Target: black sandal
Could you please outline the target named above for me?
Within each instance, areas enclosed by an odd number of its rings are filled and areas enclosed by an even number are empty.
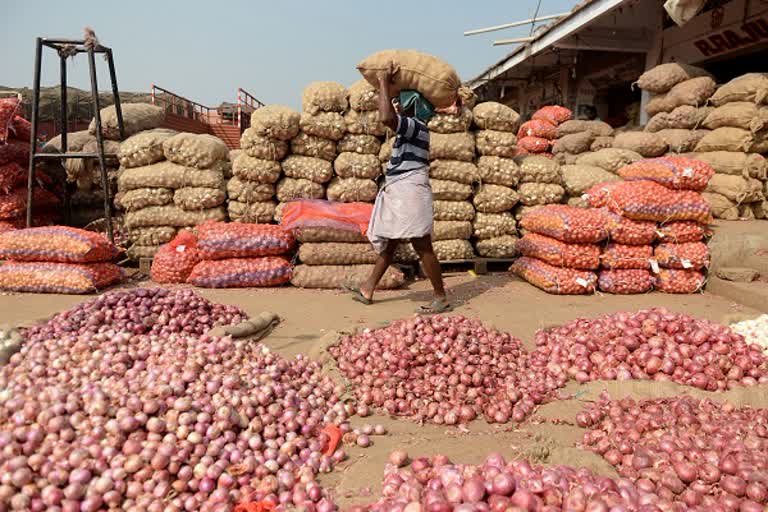
[[[435,298],[429,305],[421,305],[416,313],[428,315],[439,314],[451,311],[453,306],[445,299],[440,300]]]
[[[359,288],[355,288],[347,285],[343,285],[344,290],[351,294],[352,294],[352,299],[365,305],[369,305],[373,304],[373,300],[369,299],[364,296]]]

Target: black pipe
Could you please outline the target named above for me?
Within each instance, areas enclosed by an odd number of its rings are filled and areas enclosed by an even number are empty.
[[[33,88],[33,98],[31,127],[30,146],[30,155],[28,171],[28,189],[27,200],[26,227],[32,227],[33,192],[35,180],[35,156],[37,148],[37,137],[39,110],[40,80],[42,55],[42,39],[37,37],[36,41],[35,62],[35,66]]]

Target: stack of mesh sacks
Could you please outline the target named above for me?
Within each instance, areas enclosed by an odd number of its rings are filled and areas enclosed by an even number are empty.
[[[295,267],[291,281],[294,286],[305,288],[314,288],[337,289],[347,285],[357,286],[369,276],[377,256],[367,239],[362,233],[368,224],[373,206],[366,203],[334,203],[323,201],[294,201],[285,207],[281,220],[282,228],[292,233],[300,243],[298,256],[301,263]],[[379,289],[391,289],[401,287],[405,281],[404,275],[394,267],[390,267],[378,285]],[[402,245],[398,257],[402,259],[404,249]]]
[[[558,136],[559,126],[572,119],[572,111],[564,107],[555,105],[549,105],[541,108],[532,115],[531,119],[520,126],[517,139],[517,155],[532,154],[542,154],[550,157],[554,157],[551,152]]]
[[[718,88],[710,100],[709,112],[702,122],[702,126],[710,130],[698,143],[692,156],[711,165],[716,173],[710,181],[704,195],[712,208],[715,217],[728,220],[764,218],[768,217],[768,211],[766,174],[768,170],[768,165],[763,155],[768,153],[768,74],[748,74],[736,78]]]
[[[0,232],[26,226],[27,190],[28,170],[30,150],[31,127],[29,122],[21,116],[21,102],[17,97],[0,99]],[[33,199],[35,216],[32,221],[37,225],[47,224],[55,215],[55,210],[59,203],[59,199],[53,192],[55,185],[47,173],[40,171],[36,173],[39,186],[35,186]]]
[[[495,258],[508,258],[516,255],[517,227],[512,211],[519,201],[519,196],[516,190],[520,180],[520,170],[514,159],[517,152],[515,132],[519,122],[519,114],[508,106],[494,102],[483,102],[473,108],[474,123],[476,127],[475,138],[478,157],[475,171],[479,184],[472,198],[476,212],[472,226],[472,234],[475,240],[475,249],[480,256]],[[434,175],[434,166],[443,162],[435,160],[430,171]]]
[[[122,269],[111,262],[118,253],[117,249],[104,235],[76,228],[61,226],[42,227],[13,230],[0,233],[0,260],[6,260],[0,267],[0,289],[7,291],[43,293],[82,294],[95,292],[122,280],[124,275]]]
[[[170,241],[179,229],[192,227],[209,220],[226,220],[226,211],[223,205],[226,201],[225,174],[229,173],[228,148],[221,140],[213,136],[187,133],[176,133],[166,130],[149,130],[133,135],[121,144],[118,155],[121,165],[118,177],[118,194],[114,202],[126,211],[124,222],[131,245],[127,254],[133,259],[153,257],[161,245]]]

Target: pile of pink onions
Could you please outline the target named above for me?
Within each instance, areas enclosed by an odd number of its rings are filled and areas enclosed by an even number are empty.
[[[320,365],[300,356],[288,362],[254,341],[168,334],[167,328],[184,332],[205,330],[217,322],[234,322],[242,313],[208,303],[190,292],[134,290],[106,296],[58,315],[44,326],[28,330],[33,335],[0,373],[0,510],[84,512],[117,508],[128,511],[231,511],[240,499],[261,500],[322,512],[333,512],[336,507],[314,479],[318,473],[328,471],[346,456],[341,448],[329,457],[322,453],[325,440],[319,429],[329,423],[343,424],[353,411],[338,399],[343,390],[320,373]],[[136,306],[143,314],[158,314],[157,323],[142,326],[153,334],[134,334]],[[158,322],[165,315],[170,315],[168,322]]]
[[[367,507],[351,507],[350,512],[369,510],[375,512],[523,512],[529,511],[552,512],[559,511],[600,512],[659,511],[664,502],[652,493],[642,491],[627,479],[614,479],[596,475],[585,468],[576,469],[565,466],[544,467],[531,465],[525,461],[506,462],[500,454],[492,453],[480,466],[451,464],[445,456],[414,459],[409,468],[399,469],[393,464],[386,465],[381,498]]]
[[[631,399],[613,401],[604,393],[598,402],[590,405],[576,416],[578,425],[591,428],[584,436],[584,444],[616,467],[622,477],[632,480],[639,490],[654,493],[666,501],[714,512],[762,512],[768,504],[768,409],[735,408],[731,405],[685,397],[646,400],[637,402]]]
[[[510,420],[521,421],[532,413],[536,405],[554,397],[554,391],[564,385],[567,379],[566,375],[551,376],[545,367],[530,369],[527,355],[519,340],[507,334],[488,329],[478,320],[459,316],[434,316],[429,318],[419,317],[393,322],[390,326],[345,337],[330,351],[343,375],[356,384],[354,390],[358,403],[357,413],[364,416],[371,407],[382,408],[391,414],[439,424],[452,425],[467,423],[480,416],[491,422],[505,423]]]
[[[747,344],[742,336],[735,333],[726,326],[659,308],[630,313],[622,312],[592,319],[580,319],[563,326],[537,332],[536,339],[537,349],[531,353],[531,363],[534,367],[545,368],[554,376],[567,376],[581,382],[597,380],[642,380],[671,381],[710,391],[730,389],[736,386],[750,386],[768,382],[768,357],[756,346]]]

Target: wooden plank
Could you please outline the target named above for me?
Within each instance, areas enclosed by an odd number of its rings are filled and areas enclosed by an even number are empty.
[[[139,261],[139,272],[148,276],[150,275],[151,266],[154,259],[150,258],[140,258]]]

